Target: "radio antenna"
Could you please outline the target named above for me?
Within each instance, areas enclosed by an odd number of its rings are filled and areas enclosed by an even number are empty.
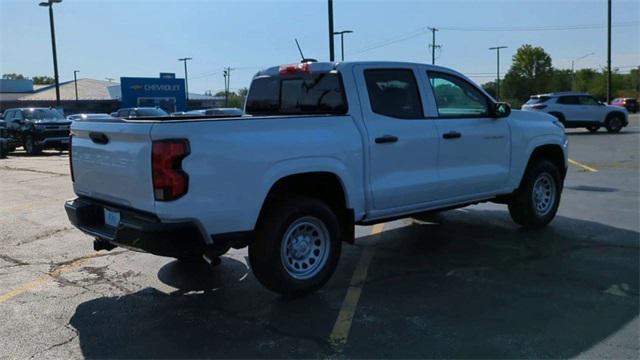
[[[305,58],[302,51],[298,41],[297,38],[294,38],[296,45],[301,57],[301,60],[304,61],[305,59]]]

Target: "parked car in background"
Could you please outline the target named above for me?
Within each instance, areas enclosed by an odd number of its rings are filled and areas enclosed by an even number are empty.
[[[210,109],[205,109],[204,111],[204,115],[209,116],[227,116],[231,117],[238,116],[242,116],[244,112],[240,109],[236,108],[212,108]]]
[[[6,124],[4,120],[0,119],[0,159],[2,159],[6,157],[9,151],[9,143],[8,145],[9,140],[8,133],[6,128]]]
[[[612,99],[611,105],[615,106],[624,107],[629,112],[633,113],[637,113],[639,109],[639,105],[637,99],[633,98],[617,98],[613,100]]]
[[[15,151],[16,147],[20,146],[21,144],[9,135],[9,131],[8,131],[6,122],[0,114],[0,158],[6,157],[9,152]]]
[[[238,117],[243,115],[243,110],[236,108],[211,108],[209,109],[203,109],[193,110],[183,113],[184,116],[189,116],[196,115],[200,116],[221,117]]]
[[[67,120],[58,110],[51,108],[13,108],[5,110],[3,117],[6,122],[7,129],[10,137],[14,140],[14,144],[23,146],[28,155],[32,155],[40,153],[44,149],[51,149],[66,150],[68,146],[71,121]],[[10,151],[15,150],[15,147],[10,147]]]
[[[82,113],[80,114],[75,114],[67,116],[67,120],[74,121],[83,121],[99,119],[110,119],[114,118],[109,114],[103,113]]]
[[[366,225],[489,201],[506,204],[514,222],[527,227],[543,227],[555,218],[567,169],[568,139],[558,119],[543,113],[512,111],[507,103],[497,103],[483,89],[458,72],[440,66],[395,62],[306,63],[275,66],[257,73],[249,90],[245,111],[250,115],[225,122],[214,118],[197,121],[176,121],[151,117],[142,122],[127,120],[121,123],[77,122],[73,125],[71,177],[77,198],[64,205],[71,223],[94,238],[94,250],[122,246],[187,260],[205,257],[213,260],[232,248],[248,247],[250,267],[258,280],[269,289],[287,295],[301,295],[323,287],[334,271],[340,257],[342,242],[355,242],[354,225]]]
[[[567,128],[578,128],[582,127],[586,128],[591,132],[596,132],[599,128],[603,126],[610,132],[615,133],[619,132],[622,128],[628,125],[628,113],[626,109],[618,106],[607,105],[598,101],[592,96],[586,93],[566,92],[554,93],[534,95],[520,108],[525,111],[531,111],[544,112],[554,116]]]
[[[131,119],[133,118],[156,117],[168,117],[169,115],[167,112],[160,108],[154,107],[137,107],[135,108],[125,108],[119,109],[116,113],[115,117],[120,118],[127,118]]]

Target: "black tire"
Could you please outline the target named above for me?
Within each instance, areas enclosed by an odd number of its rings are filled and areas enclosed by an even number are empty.
[[[617,133],[621,131],[621,130],[624,126],[624,120],[622,116],[618,114],[612,114],[607,118],[606,123],[606,128],[609,133]]]
[[[253,273],[260,283],[270,290],[285,296],[291,297],[304,295],[320,288],[329,280],[335,270],[341,251],[340,223],[337,217],[328,205],[317,199],[299,196],[295,196],[286,199],[270,201],[266,206],[256,228],[256,237],[249,247],[249,259]],[[307,229],[310,223],[312,236],[325,235],[322,241],[301,235],[293,239],[296,229]],[[293,248],[293,244],[286,250],[281,250],[290,239],[297,242],[300,236],[306,245],[302,250]],[[296,251],[305,252],[315,254],[309,256],[307,267],[294,256],[305,257]],[[309,277],[297,276],[293,271],[311,271]],[[317,254],[322,254],[322,259],[311,262],[310,258],[316,256],[321,257]],[[322,249],[313,247],[319,242],[323,245]],[[286,269],[297,265],[301,266],[297,269]],[[288,256],[287,260],[282,258]]]
[[[600,128],[600,126],[590,126],[586,128],[588,129],[588,131],[592,133],[596,133]]]
[[[0,140],[0,159],[5,159],[8,153],[8,147],[6,146],[6,142],[2,140]]]
[[[520,186],[514,193],[511,200],[508,205],[510,215],[515,222],[525,227],[535,228],[544,226],[553,220],[557,212],[560,201],[563,183],[560,171],[553,163],[546,160],[534,160],[528,167],[525,173]],[[553,184],[554,188],[553,193],[553,198],[546,202],[540,200],[537,204],[534,198],[534,188],[539,180],[542,182],[548,181]],[[543,204],[549,204],[543,210],[539,210],[537,205],[541,206]],[[547,195],[541,194],[540,197],[543,198]]]
[[[38,146],[36,145],[32,135],[27,135],[24,141],[24,146],[23,146],[25,150],[28,155],[36,155],[41,153],[42,149]]]

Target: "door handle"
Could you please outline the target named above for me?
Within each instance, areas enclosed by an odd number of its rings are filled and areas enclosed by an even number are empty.
[[[375,143],[379,144],[388,143],[393,143],[398,141],[398,137],[390,135],[384,135],[384,136],[376,138],[375,141]]]
[[[90,138],[94,143],[99,144],[107,144],[109,141],[108,137],[103,133],[101,132],[90,132],[89,135]]]
[[[442,137],[445,139],[454,139],[459,138],[463,135],[459,132],[455,131],[450,131],[448,132],[443,134]]]

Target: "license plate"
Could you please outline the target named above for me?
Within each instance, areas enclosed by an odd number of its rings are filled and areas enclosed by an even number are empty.
[[[104,208],[104,221],[106,225],[113,227],[117,227],[119,226],[120,218],[120,213],[116,211],[112,211],[108,209]]]

